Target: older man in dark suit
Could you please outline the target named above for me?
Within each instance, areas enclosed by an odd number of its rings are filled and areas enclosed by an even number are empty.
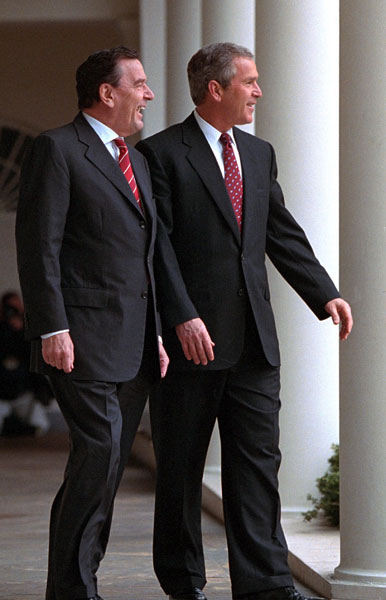
[[[159,331],[154,290],[153,255],[156,226],[155,210],[147,164],[140,153],[125,144],[123,138],[140,130],[143,125],[143,111],[154,96],[147,84],[145,73],[136,53],[124,47],[94,53],[77,69],[77,88],[80,112],[72,123],[39,135],[26,157],[22,170],[16,228],[19,272],[25,307],[26,331],[32,342],[32,368],[47,375],[70,430],[71,448],[64,481],[54,501],[51,514],[47,600],[98,599],[96,571],[105,552],[109,534],[114,498],[149,390],[167,370],[168,358],[158,337]]]
[[[153,433],[158,466],[154,548],[155,569],[163,589],[172,599],[206,600],[202,589],[206,582],[200,523],[201,482],[207,449],[216,418],[221,434],[223,499],[233,598],[249,600],[306,600],[294,587],[287,563],[287,547],[281,527],[277,474],[280,462],[278,417],[280,405],[279,352],[265,265],[266,254],[320,320],[332,316],[334,323],[342,322],[341,339],[348,337],[352,323],[350,309],[316,258],[305,235],[286,208],[276,176],[275,154],[270,144],[233,126],[251,122],[255,104],[261,94],[256,67],[251,52],[234,44],[222,43],[204,47],[193,56],[188,66],[189,83],[196,110],[185,121],[140,142],[137,147],[148,158],[159,215],[156,268],[162,271],[159,294],[165,346],[171,358],[171,367],[158,392],[153,407]]]

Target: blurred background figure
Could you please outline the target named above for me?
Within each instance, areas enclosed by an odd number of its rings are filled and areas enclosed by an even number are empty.
[[[8,291],[1,296],[0,305],[0,435],[32,434],[39,435],[45,433],[49,428],[49,420],[46,412],[46,408],[53,397],[48,381],[41,375],[29,373],[29,345],[24,339],[24,310],[22,300],[19,294],[13,291]]]

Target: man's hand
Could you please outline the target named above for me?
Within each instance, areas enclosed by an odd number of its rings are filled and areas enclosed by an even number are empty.
[[[176,326],[176,333],[181,343],[184,354],[187,360],[192,360],[197,366],[198,364],[207,365],[209,361],[214,361],[214,356],[213,347],[215,344],[211,339],[206,327],[202,320],[199,318],[195,318]]]
[[[65,372],[66,373],[70,373],[74,367],[74,345],[68,332],[63,332],[49,337],[42,340],[42,353],[44,361],[49,365]]]
[[[161,378],[164,378],[166,374],[170,360],[162,343],[160,341],[159,344],[159,356],[160,366]]]
[[[350,305],[346,301],[341,298],[337,298],[329,301],[323,308],[332,316],[333,323],[337,325],[341,323],[340,334],[340,339],[345,340],[347,339],[352,329],[353,324],[353,320]]]

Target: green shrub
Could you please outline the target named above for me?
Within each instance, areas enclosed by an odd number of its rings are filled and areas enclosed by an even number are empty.
[[[321,510],[323,514],[331,526],[339,526],[339,445],[333,444],[331,447],[333,451],[332,456],[328,459],[329,467],[325,474],[316,480],[317,487],[321,495],[319,499],[315,498],[309,493],[306,499],[312,502],[314,508],[306,512],[302,513],[305,521],[310,521],[317,516]]]

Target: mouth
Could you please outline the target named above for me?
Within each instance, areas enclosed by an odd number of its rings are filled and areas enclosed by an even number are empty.
[[[137,108],[137,112],[142,115],[146,107],[147,106],[140,106]]]

